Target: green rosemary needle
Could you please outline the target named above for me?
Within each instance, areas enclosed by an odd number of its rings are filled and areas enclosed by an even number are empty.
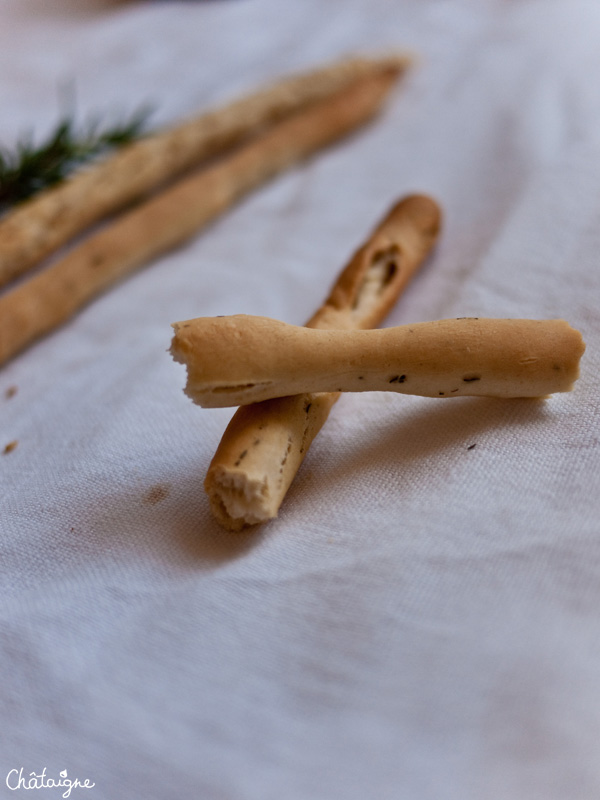
[[[141,109],[133,114],[131,119],[101,131],[98,122],[92,122],[85,130],[77,131],[72,117],[63,117],[47,138],[39,144],[34,144],[30,136],[18,142],[13,151],[0,148],[0,214],[39,191],[58,183],[79,166],[108,150],[133,141],[141,135],[149,113],[149,109]]]

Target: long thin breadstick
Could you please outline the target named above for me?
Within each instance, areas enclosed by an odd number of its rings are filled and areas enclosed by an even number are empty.
[[[546,320],[458,318],[370,331],[318,330],[294,326],[266,318],[238,315],[233,317],[203,318],[176,324],[172,351],[175,359],[186,363],[188,370],[187,394],[197,403],[205,407],[236,406],[303,392],[356,391],[387,391],[431,397],[485,396],[504,397],[540,397],[557,392],[570,391],[579,373],[579,361],[584,349],[581,334],[562,320]]]
[[[223,152],[264,128],[315,102],[325,99],[362,78],[399,73],[407,67],[410,59],[402,54],[378,58],[350,58],[314,71],[286,79],[254,94],[127,146],[97,164],[82,170],[62,185],[42,193],[11,212],[0,223],[0,286],[27,270],[91,224],[121,208],[208,158]]]
[[[242,406],[236,412],[226,430],[206,476],[205,486],[215,518],[227,528],[234,530],[274,518],[312,442],[325,422],[339,395],[335,393],[304,394]],[[432,248],[437,238],[441,222],[440,209],[433,200],[425,196],[413,195],[395,204],[340,274],[328,298],[307,324],[315,328],[356,329],[374,327],[381,322]]]
[[[379,111],[396,77],[396,71],[392,71],[361,79],[324,101],[312,105],[295,115],[280,122],[212,167],[184,179],[125,214],[105,229],[92,236],[62,259],[12,291],[0,297],[0,364],[40,336],[61,324],[92,298],[143,264],[187,239],[253,189],[363,124]]]

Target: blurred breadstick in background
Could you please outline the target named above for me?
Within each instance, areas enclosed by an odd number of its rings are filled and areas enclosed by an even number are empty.
[[[98,163],[81,169],[65,182],[34,197],[11,211],[0,222],[0,287],[23,273],[92,224],[138,199],[206,159],[220,154],[286,117],[347,88],[362,79],[399,74],[409,65],[409,58],[403,54],[377,58],[348,58],[323,68],[285,79],[269,87],[172,128],[127,145]]]
[[[181,179],[173,185],[123,214],[98,233],[92,235],[60,260],[0,297],[0,365],[36,339],[64,322],[94,297],[124,277],[159,255],[188,239],[253,189],[358,128],[379,113],[397,77],[398,69],[390,68],[359,78],[332,95],[267,128],[264,132],[208,168]]]
[[[244,406],[238,409],[227,428],[207,473],[205,485],[214,517],[225,527],[234,530],[274,518],[313,440],[325,422],[339,395],[335,393],[308,394],[307,393]],[[414,195],[397,202],[340,274],[328,298],[307,324],[314,328],[360,329],[376,326],[382,321],[436,242],[441,223],[441,214],[436,202],[426,196]]]

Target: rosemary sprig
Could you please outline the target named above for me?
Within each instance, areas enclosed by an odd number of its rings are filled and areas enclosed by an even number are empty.
[[[79,166],[108,150],[130,142],[141,135],[150,111],[145,108],[134,113],[131,118],[123,123],[101,130],[98,120],[93,122],[84,130],[77,130],[73,119],[69,116],[63,117],[47,138],[38,145],[33,142],[31,136],[21,139],[12,151],[0,147],[0,213],[37,192],[58,183]]]

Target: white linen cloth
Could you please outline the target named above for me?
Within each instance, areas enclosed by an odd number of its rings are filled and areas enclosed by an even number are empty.
[[[598,377],[600,372],[600,4],[583,0],[343,0],[110,3],[0,0],[0,142],[9,147],[27,129],[40,138],[58,119],[64,87],[74,94],[77,118],[121,119],[147,101],[156,108],[152,124],[167,124],[282,76],[351,53],[406,47],[421,57],[376,123],[252,195],[191,242],[126,281],[0,371],[0,446],[18,439],[17,449],[0,457],[0,797],[21,797],[5,781],[11,770],[90,780],[94,788],[73,788],[71,798],[200,798],[204,800],[515,800],[589,800],[600,795],[600,486]],[[263,314],[301,325],[320,304],[337,272],[395,199],[413,191],[430,193],[442,203],[446,222],[439,246],[385,324],[459,316],[563,318],[582,331],[588,346],[575,392],[542,402],[469,399],[442,401],[382,394],[344,396],[313,446],[276,521],[250,533],[227,534],[211,518],[201,482],[232,411],[198,409],[183,395],[184,369],[169,357],[170,322],[195,316],[236,313]],[[60,797],[62,789],[40,788],[34,798]]]

